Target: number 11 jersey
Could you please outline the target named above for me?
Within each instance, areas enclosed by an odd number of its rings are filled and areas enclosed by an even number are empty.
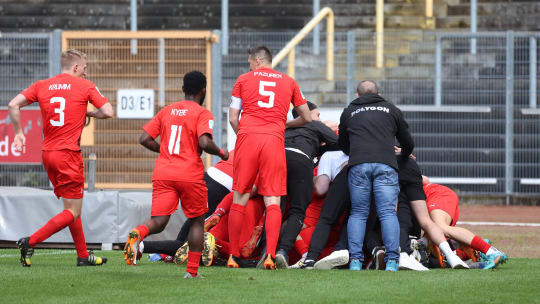
[[[160,136],[160,154],[155,163],[152,180],[187,181],[187,182],[200,181],[204,179],[204,167],[200,155],[201,151],[199,147],[198,139],[204,134],[213,135],[213,117],[212,113],[195,102],[184,100],[172,104],[164,108],[149,122],[143,126],[143,130],[145,131],[153,138]]]
[[[43,120],[44,140],[42,146],[43,151],[65,150],[80,151],[79,141],[86,119],[87,107],[88,101],[98,109],[108,102],[107,98],[103,96],[92,82],[83,78],[70,75],[65,72],[51,78],[37,81],[21,93],[29,103],[38,102],[41,110]]]
[[[259,69],[243,74],[237,79],[232,92],[232,102],[240,105],[242,111],[238,134],[267,134],[276,136],[283,139],[290,103],[292,102],[295,107],[306,103],[297,83],[293,78],[269,68],[259,68]]]

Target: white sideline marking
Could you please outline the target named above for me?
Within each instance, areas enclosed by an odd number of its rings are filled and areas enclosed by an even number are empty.
[[[457,225],[461,225],[461,224],[465,225],[484,226],[512,226],[531,227],[540,227],[540,223],[523,223],[503,222],[483,222],[463,221],[459,221],[458,220]]]
[[[56,255],[71,254],[76,253],[76,251],[74,250],[58,250],[40,253],[39,251],[41,251],[39,249],[35,249],[34,254],[34,256],[52,255]],[[19,257],[20,257],[20,253],[16,254],[6,254],[0,255],[0,258]]]

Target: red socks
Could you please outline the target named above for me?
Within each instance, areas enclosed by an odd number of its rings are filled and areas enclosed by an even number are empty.
[[[280,205],[271,205],[266,208],[266,223],[265,227],[267,243],[267,248],[266,253],[271,255],[275,259],[276,249],[279,237],[281,226],[281,221],[282,219]]]
[[[202,252],[197,252],[189,251],[188,255],[188,259],[186,271],[192,275],[194,277],[197,275],[200,261],[201,259]]]
[[[294,244],[294,247],[297,252],[301,255],[308,252],[309,248],[309,247],[305,242],[304,240],[296,240]]]
[[[218,247],[218,251],[223,255],[227,256],[227,257],[231,254],[231,250],[229,244],[229,242],[223,241],[219,239],[215,238],[216,247]]]
[[[80,216],[73,223],[69,225],[69,229],[73,238],[78,257],[83,258],[87,258],[89,255],[86,244],[84,235],[83,228]]]
[[[470,245],[473,249],[478,250],[485,254],[487,254],[487,252],[491,247],[491,245],[487,243],[481,238],[480,237],[475,235]]]
[[[30,236],[29,245],[33,247],[35,245],[42,242],[47,239],[52,235],[57,232],[61,230],[72,223],[74,219],[73,215],[70,210],[65,210],[52,218],[43,226],[40,229]]]
[[[229,213],[228,225],[229,237],[229,244],[232,255],[237,256],[235,257],[240,257],[240,245],[239,243],[242,229],[245,210],[245,206],[237,204],[232,204]]]
[[[147,226],[143,225],[140,225],[135,228],[136,229],[139,231],[139,236],[141,242],[149,233],[149,230]]]

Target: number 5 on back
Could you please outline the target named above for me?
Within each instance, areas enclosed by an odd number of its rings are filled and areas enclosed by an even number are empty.
[[[270,97],[268,102],[258,101],[258,105],[263,108],[272,108],[274,105],[275,94],[274,92],[265,90],[265,86],[274,87],[276,86],[276,82],[260,81],[259,86],[259,94],[262,96],[266,96]]]

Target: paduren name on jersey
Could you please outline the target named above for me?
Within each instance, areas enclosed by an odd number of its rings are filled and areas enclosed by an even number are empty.
[[[187,109],[171,109],[171,115],[174,116],[186,116],[186,115],[188,111]]]
[[[382,111],[386,113],[390,113],[390,112],[389,108],[380,106],[377,107],[373,106],[371,107],[362,107],[356,110],[351,113],[351,117],[360,112],[371,111]]]
[[[71,90],[71,84],[51,84],[48,89],[49,90]]]
[[[254,72],[254,76],[260,76],[274,78],[283,78],[281,74],[276,73],[272,73],[256,71]]]

